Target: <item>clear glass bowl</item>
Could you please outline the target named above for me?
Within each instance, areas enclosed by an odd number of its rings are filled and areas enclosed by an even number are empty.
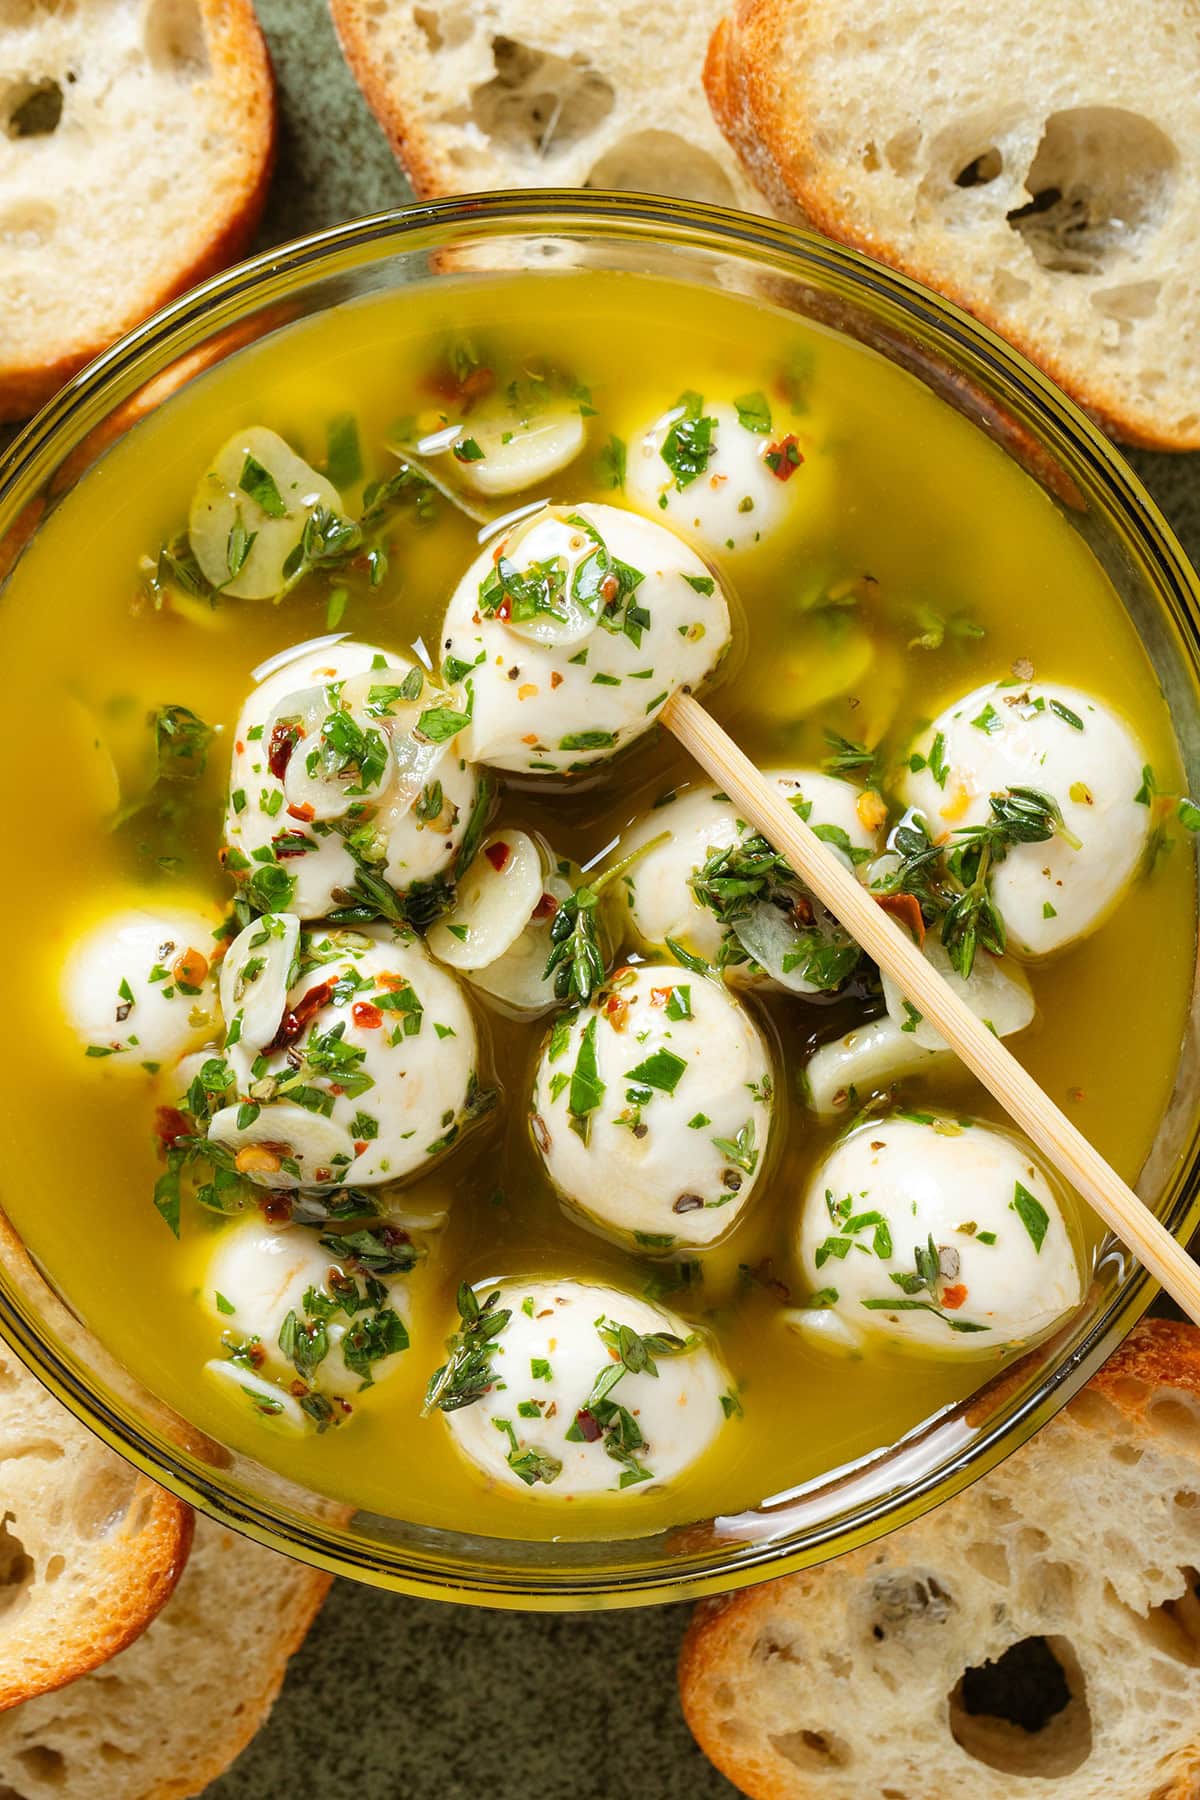
[[[44,515],[139,417],[222,358],[307,316],[370,294],[501,270],[604,266],[730,288],[819,320],[907,368],[1026,469],[1100,560],[1141,634],[1170,705],[1193,792],[1200,788],[1200,585],[1158,510],[1119,455],[1062,393],[999,338],[930,292],[853,252],[768,220],[652,198],[528,190],[409,209],[350,223],[250,261],[192,291],[118,344],[66,387],[0,460],[0,584]],[[0,1267],[0,1331],[51,1389],[118,1451],[200,1508],[274,1547],[350,1577],[445,1600],[544,1609],[633,1605],[722,1591],[831,1557],[908,1521],[979,1476],[1043,1425],[1108,1356],[1155,1296],[1154,1284],[1117,1246],[1105,1245],[1085,1308],[1048,1343],[892,1448],[829,1475],[759,1510],[646,1537],[564,1544],[502,1540],[415,1527],[401,1519],[347,1511],[198,1436],[140,1390],[66,1310],[14,1244]],[[1172,1101],[1139,1189],[1183,1241],[1200,1221],[1196,996]]]

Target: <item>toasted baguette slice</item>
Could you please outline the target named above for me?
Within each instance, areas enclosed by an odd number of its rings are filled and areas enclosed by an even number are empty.
[[[762,210],[762,204],[714,125],[699,80],[707,42],[723,0],[667,0],[657,8],[590,7],[576,0],[352,0],[330,0],[334,22],[348,62],[419,196],[430,197],[490,188],[548,185],[643,190]]]
[[[55,1694],[33,1700],[0,1718],[0,1793],[12,1800],[183,1800],[201,1793],[233,1761],[264,1721],[279,1691],[289,1657],[298,1649],[329,1588],[330,1577],[270,1552],[207,1520],[197,1519],[193,1550],[181,1582],[157,1622],[112,1663]]]
[[[273,86],[267,52],[250,0],[90,0],[84,8],[20,4],[0,25],[0,420],[19,418],[35,409],[82,364],[182,289],[237,258],[250,242],[266,196],[275,129]]]
[[[1075,1401],[1024,1448],[953,1501],[882,1542],[798,1575],[700,1607],[689,1629],[681,1658],[681,1689],[687,1720],[705,1752],[752,1800],[1004,1800],[1033,1792],[1064,1800],[1197,1800],[1200,1777],[1200,1329],[1160,1321],[1143,1325]]]
[[[1170,0],[1109,0],[1097,13],[1043,0],[1015,0],[982,16],[968,4],[904,0],[739,0],[711,43],[704,79],[714,114],[751,176],[780,210],[891,264],[956,300],[1008,337],[1120,437],[1156,448],[1200,448],[1200,181],[1194,155],[1200,40],[1195,12]]]
[[[186,1560],[192,1529],[191,1510],[119,1459],[79,1423],[0,1343],[0,1711],[70,1682],[114,1656],[143,1631],[169,1597]]]

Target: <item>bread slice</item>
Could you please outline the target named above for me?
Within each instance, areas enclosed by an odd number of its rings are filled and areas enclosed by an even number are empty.
[[[169,1597],[186,1560],[192,1529],[191,1510],[122,1461],[80,1424],[0,1343],[0,1711],[70,1682],[114,1656],[142,1632]]]
[[[7,1800],[183,1800],[199,1794],[224,1771],[263,1723],[279,1691],[289,1657],[298,1649],[330,1586],[330,1577],[264,1549],[206,1519],[198,1518],[192,1555],[174,1596],[148,1631],[111,1663],[55,1694],[36,1699],[0,1717],[0,1794]]]
[[[656,8],[628,1],[598,8],[576,0],[329,0],[346,59],[420,197],[432,197],[489,188],[553,185],[651,191],[762,211],[762,202],[713,123],[699,80],[705,49],[724,0],[662,0]]]
[[[1194,159],[1200,42],[1195,6],[1171,0],[1107,0],[1099,10],[1056,0],[1014,0],[983,15],[963,0],[739,0],[710,43],[704,81],[715,116],[754,180],[781,212],[895,266],[957,301],[1013,341],[1112,430],[1131,442],[1174,450],[1200,447],[1200,179]]]
[[[1142,1325],[1088,1387],[1032,1441],[959,1497],[889,1538],[825,1565],[699,1608],[681,1653],[684,1714],[704,1751],[752,1800],[1013,1800],[1016,1794],[1053,1794],[1055,1800],[1197,1800],[1200,1779],[1200,1329],[1159,1321]]]
[[[0,420],[22,417],[36,408],[80,366],[176,293],[237,258],[249,244],[266,196],[276,125],[268,54],[250,0],[90,0],[83,8],[4,0],[0,16]]]

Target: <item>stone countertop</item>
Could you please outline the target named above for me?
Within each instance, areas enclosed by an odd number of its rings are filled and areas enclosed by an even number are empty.
[[[489,1612],[411,1600],[339,1581],[300,1653],[268,1724],[229,1772],[208,1790],[209,1800],[271,1800],[286,1794],[335,1794],[364,1800],[566,1800],[731,1800],[736,1791],[701,1757],[681,1720],[673,1669],[687,1615],[683,1608],[557,1616]],[[340,56],[323,0],[257,0],[280,82],[281,153],[259,247],[407,200],[411,194]],[[1194,557],[1200,560],[1200,459],[1138,453],[1131,459]]]

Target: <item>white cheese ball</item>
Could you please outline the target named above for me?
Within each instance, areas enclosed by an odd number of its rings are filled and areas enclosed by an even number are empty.
[[[549,1501],[647,1492],[679,1478],[709,1449],[734,1406],[730,1376],[707,1341],[672,1313],[615,1288],[573,1280],[538,1281],[512,1281],[476,1291],[481,1306],[496,1291],[495,1307],[510,1311],[509,1322],[492,1341],[491,1367],[496,1378],[479,1400],[443,1414],[458,1448],[478,1470],[504,1488]],[[624,1326],[643,1340],[663,1333],[690,1344],[680,1355],[650,1351],[658,1374],[626,1369],[604,1400],[587,1407],[598,1375],[619,1360],[601,1330]],[[609,1448],[622,1424],[614,1414],[618,1405],[631,1418],[637,1437],[624,1458],[613,1457]]]
[[[609,1231],[649,1249],[705,1248],[726,1234],[743,1211],[767,1162],[774,1098],[772,1059],[766,1040],[743,1005],[721,983],[670,964],[647,964],[620,970],[577,1015],[563,1014],[546,1040],[536,1071],[531,1102],[533,1135],[551,1180],[570,1203]]]
[[[650,425],[636,432],[628,444],[625,489],[630,502],[677,530],[698,547],[718,555],[748,550],[772,537],[792,517],[828,500],[828,482],[805,428],[776,416],[778,408],[738,410],[733,404],[703,399],[697,419],[688,419],[686,406],[678,403]],[[752,429],[770,418],[770,429]]]
[[[221,1331],[226,1348],[244,1348],[240,1365],[289,1385],[300,1376],[311,1389],[345,1397],[395,1371],[408,1334],[387,1317],[379,1326],[378,1314],[391,1312],[402,1326],[408,1312],[408,1290],[401,1275],[376,1276],[368,1290],[367,1269],[351,1254],[321,1245],[319,1232],[306,1226],[271,1227],[256,1216],[242,1219],[220,1232],[201,1287],[201,1303]],[[306,1368],[303,1344],[310,1326],[324,1322],[328,1352]],[[290,1313],[300,1329],[299,1362],[279,1342]],[[387,1352],[377,1357],[368,1354],[375,1347]],[[305,1305],[311,1290],[317,1300]]]
[[[125,910],[97,925],[74,945],[64,964],[61,995],[68,1022],[90,1056],[114,1058],[118,1067],[173,1061],[213,1036],[221,1024],[213,968],[218,946],[213,934],[217,919],[196,909],[162,908]]]
[[[1061,834],[1046,842],[1015,845],[992,876],[992,893],[1013,949],[1030,956],[1043,956],[1087,934],[1103,921],[1136,871],[1148,837],[1151,808],[1136,801],[1146,754],[1124,721],[1084,692],[1052,682],[992,682],[976,689],[943,711],[912,746],[919,765],[905,776],[904,800],[924,814],[935,839],[990,818],[989,796],[1018,786],[1035,789],[1056,801],[1078,849]]]
[[[605,759],[650,729],[667,698],[680,688],[698,688],[715,667],[730,640],[728,605],[709,568],[671,531],[634,513],[602,504],[546,509],[487,545],[462,578],[449,606],[441,637],[444,676],[469,681],[473,695],[472,721],[458,742],[468,759],[516,772],[559,773],[580,770]]]
[[[630,869],[623,883],[628,925],[635,942],[644,949],[662,951],[669,938],[712,964],[718,959],[727,932],[711,910],[697,902],[690,882],[713,851],[728,849],[756,830],[740,816],[737,805],[708,786],[688,789],[639,818],[622,838],[621,855],[629,855],[667,833],[667,841],[647,851]],[[878,797],[838,778],[808,768],[764,771],[811,825],[845,833],[852,852],[873,856],[879,849],[878,828],[886,814]],[[733,984],[748,984],[756,979],[745,963],[732,963],[723,972]],[[839,851],[846,863],[855,860]]]
[[[478,1047],[473,1019],[457,982],[428,956],[420,942],[375,927],[370,931],[319,931],[303,934],[298,969],[275,1022],[269,1009],[245,1007],[245,1018],[254,1018],[256,1042],[240,1036],[226,1050],[237,1079],[236,1096],[213,1117],[208,1135],[230,1153],[238,1170],[261,1185],[277,1188],[353,1186],[392,1181],[422,1172],[449,1148],[478,1109]],[[231,945],[229,956],[242,964],[245,940],[263,935],[257,920]]]
[[[399,685],[415,666],[405,658],[361,642],[317,640],[268,673],[247,698],[236,725],[225,830],[225,863],[239,885],[252,884],[264,868],[282,871],[292,882],[290,894],[272,890],[258,906],[283,907],[304,919],[321,917],[342,903],[336,896],[353,888],[357,866],[336,826],[372,822],[380,835],[387,862],[378,871],[400,895],[448,870],[460,847],[477,794],[479,780],[454,740],[428,753],[428,766],[417,801],[397,775],[363,797],[346,794],[344,807],[316,818],[306,816],[312,801],[289,796],[289,785],[297,796],[306,748],[303,738],[293,746],[279,722],[294,715],[331,684],[377,673],[379,687]]]
[[[814,1174],[804,1200],[796,1242],[807,1284],[860,1341],[873,1337],[951,1357],[1004,1351],[1036,1340],[1081,1302],[1083,1289],[1074,1220],[1053,1178],[1037,1161],[1030,1145],[1011,1132],[988,1124],[929,1113],[869,1120],[842,1139]],[[938,1262],[930,1266],[930,1240]]]

